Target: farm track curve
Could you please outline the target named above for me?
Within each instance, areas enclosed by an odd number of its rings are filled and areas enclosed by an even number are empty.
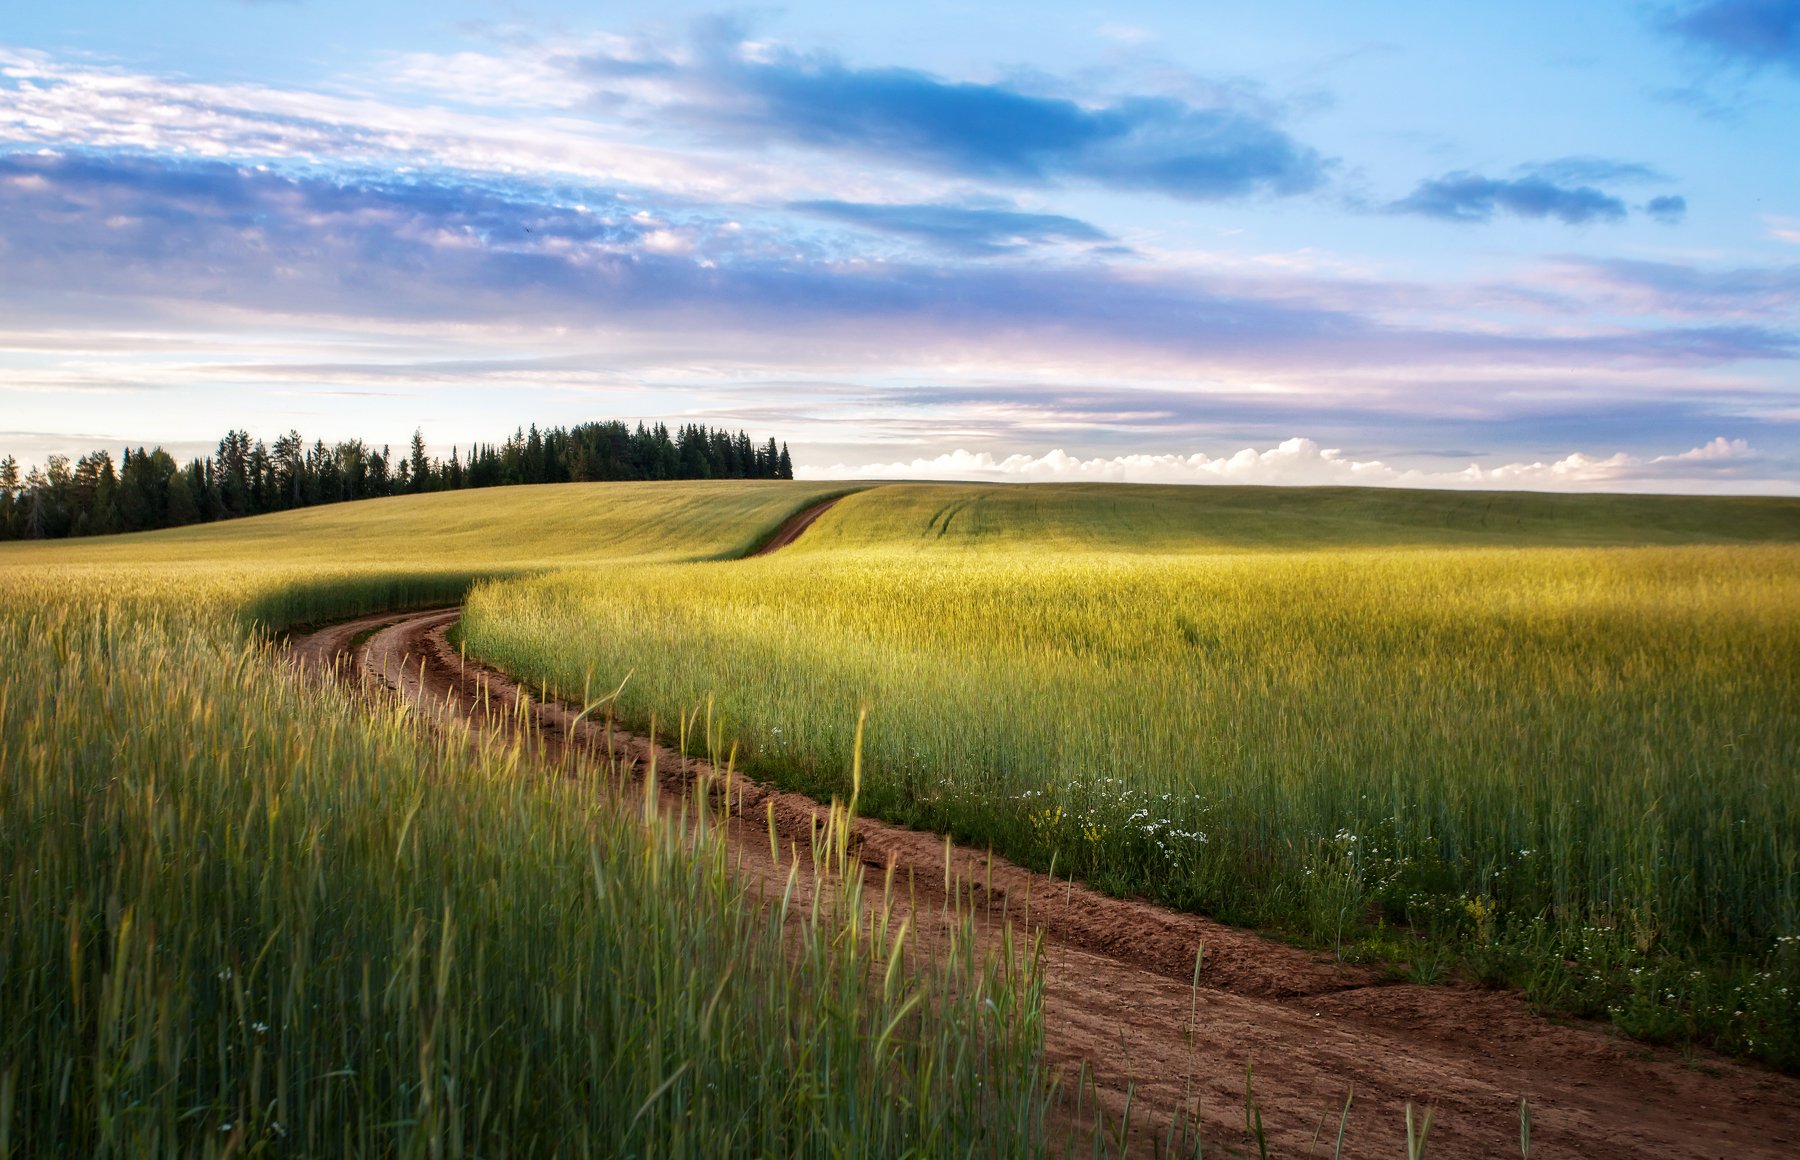
[[[1071,1097],[1082,1070],[1097,1083],[1083,1098],[1117,1120],[1129,1095],[1138,1153],[1150,1155],[1173,1114],[1197,1106],[1208,1146],[1243,1147],[1246,1064],[1254,1063],[1255,1096],[1274,1156],[1313,1155],[1315,1135],[1329,1153],[1347,1091],[1355,1091],[1344,1156],[1405,1156],[1403,1110],[1408,1101],[1433,1110],[1429,1155],[1437,1159],[1517,1155],[1519,1099],[1531,1101],[1533,1157],[1790,1157],[1800,1153],[1800,1080],[1707,1053],[1652,1048],[1596,1027],[1558,1025],[1532,1013],[1518,994],[1470,987],[1381,983],[1378,974],[1192,915],[1104,894],[923,833],[858,818],[853,837],[871,894],[893,881],[894,922],[910,916],[920,953],[944,947],[961,914],[972,914],[979,938],[998,949],[1006,926],[1042,937],[1045,969],[1045,1055]],[[723,777],[706,763],[553,700],[540,700],[501,672],[464,657],[446,639],[459,608],[364,617],[290,638],[289,655],[304,674],[407,700],[445,727],[517,737],[565,770],[570,762],[615,759],[639,777],[653,768],[665,808],[683,809],[697,791],[717,796]],[[791,869],[790,844],[804,851],[826,807],[809,798],[734,775],[725,808],[732,858],[751,885],[778,897]],[[778,862],[770,853],[770,815],[785,853]],[[810,896],[809,861],[801,856],[803,898]],[[1193,985],[1195,952],[1205,947],[1198,988]],[[1059,1126],[1075,1129],[1074,1112],[1058,1109]]]
[[[750,553],[750,557],[765,556],[792,544],[820,517],[852,492],[827,498],[797,513],[781,524],[769,539]]]

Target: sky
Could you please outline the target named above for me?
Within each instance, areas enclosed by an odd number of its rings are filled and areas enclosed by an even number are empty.
[[[1800,0],[1376,3],[797,3],[755,7],[550,0],[162,0],[158,3],[0,0],[0,450],[26,462],[130,443],[200,454],[228,428],[402,445],[419,428],[436,454],[538,425],[617,419],[720,425],[787,442],[801,477],[1132,480],[1800,494]]]

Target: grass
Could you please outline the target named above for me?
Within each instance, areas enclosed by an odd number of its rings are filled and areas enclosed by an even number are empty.
[[[575,783],[528,764],[513,750],[433,734],[399,705],[375,708],[291,680],[259,630],[455,595],[471,574],[536,566],[547,558],[704,558],[753,540],[810,497],[806,488],[660,489],[551,489],[546,509],[506,493],[491,510],[438,496],[410,502],[425,522],[381,502],[86,545],[0,551],[0,1111],[0,1154],[780,1155],[1029,1155],[1040,1145],[1046,1084],[1036,1071],[1038,982],[1008,959],[980,959],[965,937],[940,965],[904,962],[902,938],[852,874],[805,911],[751,893],[706,824],[620,803],[616,770]],[[829,836],[801,858],[841,859]],[[561,529],[519,522],[533,512]]]
[[[634,673],[623,708],[638,717],[713,698],[760,772],[817,795],[841,793],[857,711],[869,707],[867,810],[1077,874],[1106,888],[1289,933],[1348,955],[1413,961],[1423,977],[1457,971],[1521,986],[1550,1009],[1606,1017],[1645,1039],[1707,1042],[1793,1069],[1800,1061],[1800,681],[1800,502],[1217,488],[917,486],[870,489],[844,500],[793,546],[765,560],[544,575],[478,587],[464,629],[473,652],[574,696]]]
[[[1037,982],[960,944],[941,969],[897,960],[882,908],[850,882],[814,915],[748,896],[722,847],[678,820],[619,805],[613,776],[559,782],[502,748],[471,749],[431,734],[405,712],[299,689],[274,667],[265,636],[287,625],[475,595],[468,628],[476,649],[577,696],[632,671],[627,710],[670,713],[710,694],[760,770],[826,797],[845,794],[858,709],[871,708],[861,805],[1099,882],[1370,956],[1518,982],[1555,1009],[1607,1015],[1638,1035],[1707,1041],[1793,1068],[1796,976],[1796,597],[1800,508],[1790,501],[1461,495],[1323,490],[887,486],[852,495],[779,555],[726,563],[835,486],[702,483],[547,487],[385,500],[131,537],[0,548],[0,1139],[0,1153],[688,1154],[1009,1154],[1039,1147],[1048,1085],[1036,1072]]]
[[[410,574],[451,572],[474,574],[599,563],[660,562],[736,558],[765,540],[785,517],[844,489],[842,485],[765,481],[693,481],[683,482],[537,485],[435,493],[328,505],[256,517],[127,535],[0,544],[0,568],[61,567],[183,575],[195,568],[235,573],[301,565],[328,573],[348,569]]]
[[[792,547],[797,551],[1027,551],[1041,558],[1067,551],[1175,554],[1366,547],[1509,547],[1728,544],[1800,541],[1800,501],[1789,499],[1432,491],[1337,487],[1307,488],[1053,484],[1011,485],[915,484],[871,489],[844,500]]]

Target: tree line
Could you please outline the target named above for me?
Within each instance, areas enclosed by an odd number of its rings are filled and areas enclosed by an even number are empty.
[[[150,530],[359,499],[434,491],[524,484],[625,480],[733,479],[792,479],[792,464],[786,444],[752,442],[746,433],[686,424],[678,429],[610,421],[516,432],[502,443],[453,448],[448,459],[428,457],[422,432],[416,431],[405,455],[356,440],[308,445],[294,430],[267,444],[238,429],[226,433],[214,454],[179,463],[162,448],[124,448],[116,464],[109,450],[97,450],[73,460],[57,454],[22,475],[15,456],[0,457],[0,540],[50,538]]]

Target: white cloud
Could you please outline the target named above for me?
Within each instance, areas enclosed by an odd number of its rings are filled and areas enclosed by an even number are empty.
[[[440,58],[418,56],[399,59],[390,78],[408,93],[428,92],[447,103],[423,103],[412,97],[340,87],[335,92],[204,82],[104,68],[0,48],[0,140],[14,145],[140,151],[187,158],[394,169],[405,166],[491,175],[497,180],[571,180],[611,187],[630,187],[723,203],[779,202],[815,198],[932,200],[955,183],[880,171],[854,161],[797,166],[777,151],[761,155],[689,142],[672,148],[654,124],[589,105],[561,106],[548,98],[575,93],[563,72],[543,73],[547,65],[470,53]],[[518,102],[528,96],[542,112],[522,116]],[[481,109],[465,107],[471,94],[481,94]],[[419,79],[427,75],[441,82],[427,89]]]
[[[1685,452],[1644,458],[1621,452],[1603,457],[1577,451],[1554,461],[1517,462],[1485,467],[1475,462],[1455,472],[1396,467],[1380,460],[1355,460],[1305,437],[1294,437],[1266,449],[1247,447],[1228,455],[1137,454],[1084,460],[1058,449],[1039,456],[1016,454],[997,459],[992,453],[963,450],[905,462],[796,467],[798,477],[813,479],[847,478],[998,481],[1065,481],[1187,484],[1338,485],[1445,488],[1556,490],[1745,490],[1747,481],[1730,469],[1758,457],[1745,440],[1719,438]],[[1752,490],[1800,491],[1800,483],[1763,480],[1747,482]]]
[[[1652,464],[1672,462],[1715,462],[1725,460],[1753,458],[1754,454],[1746,440],[1740,439],[1728,440],[1720,436],[1701,446],[1676,455],[1659,456],[1651,460]]]

